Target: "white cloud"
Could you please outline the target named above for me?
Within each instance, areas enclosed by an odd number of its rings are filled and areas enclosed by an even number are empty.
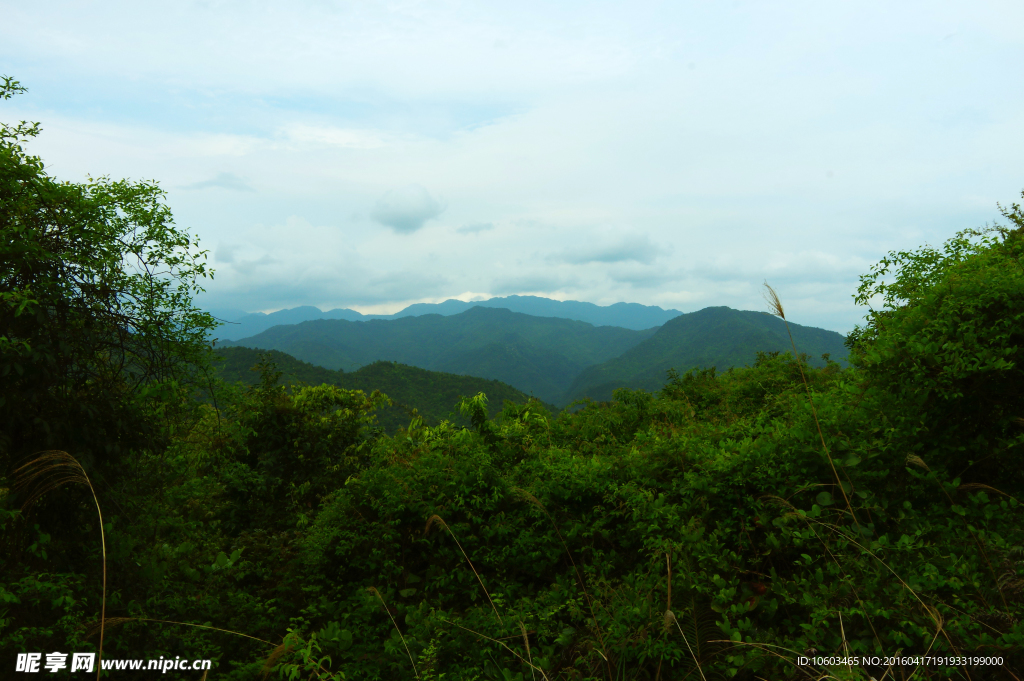
[[[356,149],[376,149],[393,142],[387,135],[375,130],[351,129],[323,126],[316,126],[297,124],[287,128],[284,132],[285,136],[291,141],[302,144],[324,145],[343,148]]]
[[[583,245],[563,252],[558,259],[570,264],[635,262],[645,264],[650,264],[658,257],[664,253],[665,249],[657,247],[646,234],[642,236],[626,236],[612,243]]]
[[[494,223],[490,222],[483,223],[470,223],[457,228],[455,231],[460,234],[471,234],[475,235],[485,231],[493,230],[495,227]]]
[[[212,188],[218,188],[236,191],[251,192],[255,191],[248,182],[233,173],[221,172],[214,177],[208,180],[196,182],[180,187],[185,190],[198,190]]]
[[[0,104],[0,121],[40,120],[44,134],[29,146],[59,179],[81,180],[86,175],[156,179],[167,188],[176,220],[216,247],[217,279],[206,286],[228,306],[263,310],[304,304],[381,306],[474,290],[482,295],[530,291],[606,304],[626,300],[686,310],[722,304],[759,310],[761,280],[777,284],[793,317],[847,331],[861,315],[850,303],[858,275],[887,251],[940,242],[956,231],[998,218],[995,202],[1011,203],[1024,185],[1019,160],[1024,154],[1024,91],[1005,87],[1024,58],[1023,4],[865,1],[854,6],[791,0],[784,3],[521,3],[263,2],[258,13],[235,1],[154,6],[117,0],[95,6],[58,0],[52,3],[13,3],[0,26],[0,58],[31,92]],[[444,192],[450,207],[422,187],[395,187],[410,180]],[[439,216],[445,229],[421,229]],[[390,229],[366,229],[371,218]]]

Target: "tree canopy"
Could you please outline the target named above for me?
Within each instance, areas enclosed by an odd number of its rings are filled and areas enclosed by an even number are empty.
[[[0,455],[19,457],[39,449],[60,448],[96,454],[142,438],[141,421],[131,412],[140,398],[148,398],[194,380],[208,350],[207,331],[215,326],[212,318],[191,303],[203,277],[211,275],[197,241],[174,223],[163,192],[155,182],[92,178],[83,183],[61,181],[48,174],[41,159],[28,153],[24,145],[41,132],[38,123],[0,126],[0,415]],[[0,88],[3,100],[26,91],[17,81],[4,76]]]

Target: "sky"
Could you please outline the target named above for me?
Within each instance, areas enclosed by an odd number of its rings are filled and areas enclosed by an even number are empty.
[[[852,299],[860,276],[888,252],[940,244],[958,231],[992,224],[1024,188],[1024,31],[1024,4],[1017,2],[557,2],[163,2],[6,2],[0,30],[0,73],[16,77],[30,92],[0,104],[0,121],[41,121],[43,134],[29,145],[58,179],[82,181],[89,175],[159,181],[178,224],[198,236],[215,272],[198,302],[212,310],[268,311],[304,305],[390,314],[412,303],[522,294],[598,303],[635,302],[688,312],[716,305],[761,310],[763,281],[777,289],[792,322],[847,332],[864,318]]]

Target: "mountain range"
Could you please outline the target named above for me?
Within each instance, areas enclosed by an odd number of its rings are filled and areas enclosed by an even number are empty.
[[[559,318],[531,316],[499,308],[474,307],[461,313],[448,316],[433,314],[389,320],[352,321],[335,319],[319,319],[292,325],[276,326],[250,338],[217,344],[221,347],[241,346],[280,350],[301,360],[329,368],[350,371],[379,360],[393,361],[431,370],[500,380],[552,404],[560,404],[572,380],[586,367],[612,359],[654,334],[658,327],[642,331],[613,326],[594,326],[585,322]]]
[[[560,301],[534,296],[513,295],[472,302],[450,299],[438,304],[416,303],[392,315],[366,315],[347,308],[333,309],[325,312],[311,305],[281,310],[267,314],[261,312],[249,313],[240,310],[214,309],[207,310],[222,322],[215,335],[222,341],[247,338],[278,325],[287,325],[320,319],[338,319],[350,321],[390,320],[429,314],[452,315],[464,312],[474,307],[499,308],[539,317],[553,317],[587,322],[595,326],[615,326],[636,330],[641,330],[659,326],[682,313],[677,310],[622,302],[607,306],[577,301]]]
[[[758,352],[784,352],[792,349],[784,321],[763,313],[715,307],[676,316],[657,327],[637,330],[614,326],[599,326],[576,320],[528,315],[499,308],[477,306],[453,315],[428,314],[384,320],[354,321],[338,319],[318,319],[290,325],[278,325],[249,338],[218,343],[218,347],[247,347],[278,350],[305,362],[348,373],[379,360],[396,362],[429,370],[497,380],[558,407],[584,397],[606,401],[617,386],[658,390],[664,383],[668,368],[683,372],[695,367],[715,366],[720,370],[754,363]],[[789,323],[798,352],[810,354],[812,364],[823,365],[822,354],[844,363],[847,351],[841,333]]]

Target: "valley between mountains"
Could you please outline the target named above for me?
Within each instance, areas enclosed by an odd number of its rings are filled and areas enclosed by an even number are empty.
[[[609,400],[617,387],[655,391],[663,386],[670,368],[680,373],[713,367],[720,371],[755,363],[759,353],[793,351],[784,322],[767,314],[718,306],[672,317],[660,325],[640,329],[594,324],[574,319],[530,314],[479,304],[457,313],[432,313],[362,321],[322,318],[274,326],[250,337],[217,342],[218,352],[232,359],[224,366],[225,378],[246,380],[240,365],[259,358],[258,352],[242,353],[234,348],[277,351],[291,357],[275,356],[282,372],[307,382],[326,382],[366,390],[379,389],[400,401],[411,394],[403,382],[419,382],[422,397],[433,392],[422,387],[433,380],[439,394],[483,392],[500,408],[501,400],[532,396],[559,409],[578,399]],[[844,336],[837,332],[789,323],[798,352],[807,354],[810,365],[823,366],[829,359],[845,364]],[[539,302],[547,313],[570,301]],[[657,314],[648,307],[640,311],[649,318]],[[320,377],[313,366],[333,373]],[[430,378],[422,370],[448,375]],[[480,379],[466,384],[465,378]]]

